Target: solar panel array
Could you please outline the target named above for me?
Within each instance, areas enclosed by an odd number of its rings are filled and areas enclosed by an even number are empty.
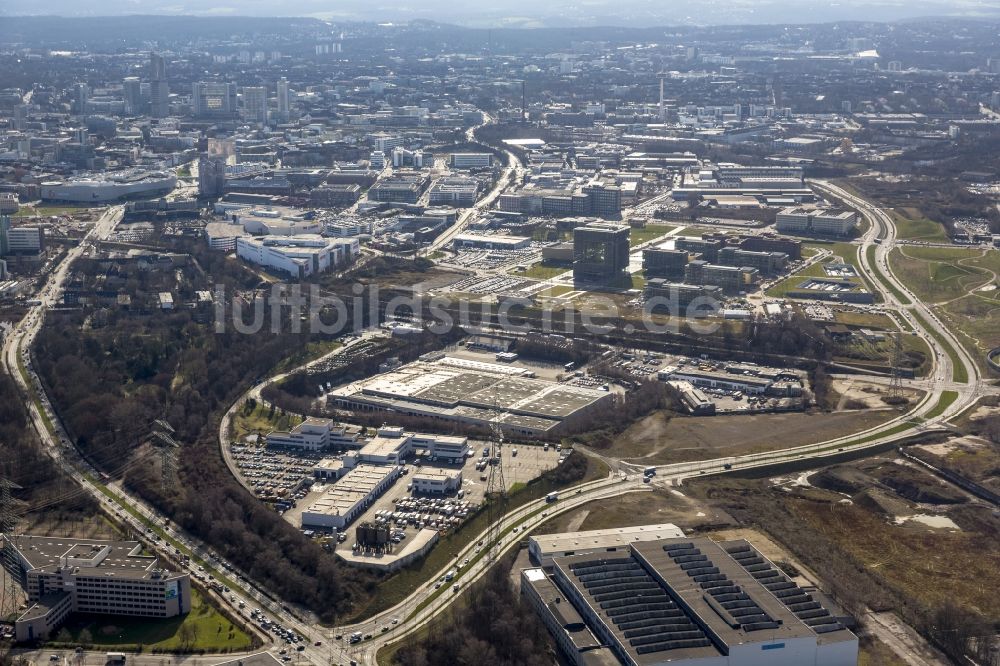
[[[672,543],[663,546],[664,550],[687,575],[703,589],[705,600],[732,628],[749,632],[780,627],[782,623],[771,617],[738,585],[731,580],[698,548],[692,542]]]
[[[759,583],[773,594],[791,611],[817,634],[834,632],[845,628],[831,613],[810,595],[799,587],[748,544],[729,545],[725,549],[735,561],[756,579]]]
[[[604,614],[616,625],[630,645],[639,655],[678,649],[708,647],[713,645],[700,627],[693,622],[684,610],[677,605],[656,580],[652,578],[640,564],[630,557],[625,559],[595,560],[571,564],[570,568]]]

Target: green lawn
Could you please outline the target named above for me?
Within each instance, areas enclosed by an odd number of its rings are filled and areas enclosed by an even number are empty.
[[[158,619],[82,614],[72,615],[54,639],[54,643],[69,645],[87,645],[133,651],[137,649],[173,652],[205,651],[212,652],[244,651],[254,647],[249,635],[219,613],[203,599],[199,592],[192,588],[192,607],[190,613],[178,617]]]
[[[572,268],[567,266],[561,266],[547,265],[543,263],[537,263],[522,271],[511,271],[511,274],[519,277],[523,277],[544,280],[550,279],[572,270]]]
[[[245,407],[237,412],[233,420],[231,435],[235,441],[242,440],[246,435],[254,433],[266,433],[274,430],[285,431],[297,425],[302,420],[286,413],[282,414],[275,410],[273,414],[270,407],[265,407],[259,403],[249,410]]]
[[[895,343],[894,335],[887,335],[883,341],[873,342],[856,337],[848,343],[837,344],[836,361],[867,365],[889,365],[893,356]],[[916,376],[925,376],[930,369],[932,353],[927,343],[917,335],[911,334],[904,334],[901,341],[905,367],[911,367]]]
[[[635,246],[655,239],[665,235],[677,228],[675,226],[659,224],[647,224],[647,226],[640,228],[634,228],[630,229],[630,246]]]
[[[824,267],[828,263],[832,262],[833,258],[828,260],[817,262],[793,274],[770,288],[766,292],[767,296],[779,298],[784,297],[791,291],[798,289],[798,287],[806,278],[813,277],[828,277]]]
[[[64,206],[43,206],[33,207],[21,207],[18,212],[12,216],[18,218],[41,216],[62,216],[92,210],[86,207]]]
[[[992,277],[991,270],[997,270],[997,257],[1000,253],[994,250],[986,251],[968,248],[915,247],[894,248],[889,257],[893,271],[898,279],[905,284],[922,300],[928,302],[942,302],[959,298],[989,282]]]
[[[893,318],[885,314],[859,311],[839,311],[834,313],[834,320],[838,323],[848,326],[870,328],[884,330],[895,330],[898,326]]]
[[[921,240],[931,242],[941,242],[946,243],[950,242],[943,225],[927,218],[916,208],[898,208],[890,211],[895,223],[898,238],[902,240]]]

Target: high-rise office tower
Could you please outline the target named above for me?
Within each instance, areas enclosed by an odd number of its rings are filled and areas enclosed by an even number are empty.
[[[279,118],[283,121],[288,121],[290,114],[290,94],[288,85],[288,81],[284,76],[277,83],[277,107]]]
[[[13,118],[15,130],[22,131],[26,128],[28,109],[27,105],[19,104],[14,107],[14,114]]]
[[[158,54],[152,53],[150,57],[150,114],[156,118],[166,117],[169,113],[169,86],[166,77],[166,68],[164,58]]]
[[[192,86],[192,98],[191,103],[192,113],[195,117],[210,119],[233,119],[237,113],[237,104],[236,85],[232,83],[202,82],[194,82]]]
[[[86,114],[88,109],[90,91],[89,86],[85,83],[78,83],[75,87],[74,97],[75,97],[74,101],[77,112],[80,116]]]
[[[199,159],[198,169],[199,183],[199,196],[203,198],[211,198],[220,196],[224,193],[225,181],[226,157],[211,157],[206,154],[202,154]]]
[[[127,115],[136,115],[140,113],[142,108],[141,85],[141,80],[137,77],[128,77],[124,79],[122,89],[123,91],[122,95],[124,103],[124,110]]]
[[[248,86],[243,88],[243,119],[249,122],[262,123],[267,123],[267,92],[265,87],[259,86]]]
[[[150,53],[150,80],[166,80],[166,75],[165,60],[161,55],[154,53]]]
[[[10,217],[5,215],[0,215],[0,256],[6,256],[10,254],[9,232],[11,227],[10,221]]]

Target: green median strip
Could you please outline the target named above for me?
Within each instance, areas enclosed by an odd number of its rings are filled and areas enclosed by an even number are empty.
[[[927,415],[928,419],[937,417],[944,413],[946,409],[954,403],[958,399],[959,395],[957,391],[944,391],[939,399],[937,404]]]
[[[52,437],[58,437],[54,426],[44,407],[27,370],[24,365],[20,347],[20,345],[15,351],[16,360],[19,372],[24,382],[31,400],[35,405],[42,420],[44,425]]]
[[[876,260],[876,245],[869,245],[866,250],[866,257],[869,265],[879,282],[892,293],[895,298],[903,305],[911,305],[912,301],[889,281],[879,267]]]
[[[920,313],[915,310],[911,312],[923,328],[930,333],[933,338],[942,346],[952,362],[953,367],[952,380],[958,383],[968,383],[969,379],[968,372],[957,351],[936,329],[932,327]]]

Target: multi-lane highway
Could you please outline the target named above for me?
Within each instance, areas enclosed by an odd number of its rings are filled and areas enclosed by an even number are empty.
[[[170,526],[154,509],[122,489],[99,484],[97,473],[74,451],[48,403],[41,385],[32,371],[26,351],[42,323],[46,309],[56,302],[72,262],[95,241],[108,236],[121,214],[120,208],[108,210],[78,248],[74,248],[51,276],[39,296],[42,304],[33,308],[6,339],[3,351],[4,366],[27,395],[39,395],[39,403],[30,402],[31,419],[51,456],[107,509],[139,532],[152,531],[164,538],[153,545],[168,550],[175,548],[192,555],[192,566],[229,583],[230,589],[221,602],[262,608],[266,615],[302,636],[305,649],[295,657],[322,666],[351,663],[375,664],[378,649],[411,635],[443,612],[465,589],[488,569],[489,560],[479,544],[487,534],[476,535],[452,561],[398,605],[360,623],[330,628],[321,627],[300,611],[292,613],[224,562],[210,558],[210,551],[201,541]],[[817,182],[815,186],[859,209],[872,224],[857,246],[860,268],[891,309],[906,319],[932,350],[932,375],[920,383],[927,395],[911,409],[885,424],[848,436],[786,450],[697,462],[658,466],[652,483],[642,483],[639,467],[625,463],[616,466],[629,472],[567,489],[552,503],[539,499],[519,507],[504,518],[498,552],[513,547],[523,536],[554,516],[587,503],[628,493],[646,491],[653,486],[676,486],[688,478],[814,458],[819,465],[825,457],[898,441],[917,432],[943,427],[939,424],[961,413],[991,389],[984,386],[978,366],[953,335],[893,274],[886,257],[895,243],[895,229],[891,215],[829,183]],[[444,586],[437,583],[449,569],[458,569],[456,579]],[[944,391],[956,391],[958,398],[942,407],[940,403]],[[348,639],[354,631],[372,637],[352,644]],[[869,247],[876,247],[870,264]],[[459,594],[452,590],[452,584],[459,584]]]
[[[464,231],[472,220],[484,211],[489,209],[498,198],[509,188],[523,179],[525,168],[520,158],[512,151],[508,149],[502,149],[508,163],[494,184],[493,188],[470,208],[462,212],[456,222],[447,229],[428,246],[420,250],[420,255],[427,256],[445,247],[458,235]],[[495,121],[492,117],[484,113],[484,119],[483,123],[467,130],[466,138],[469,143],[474,143],[478,141],[475,137],[476,130]]]

